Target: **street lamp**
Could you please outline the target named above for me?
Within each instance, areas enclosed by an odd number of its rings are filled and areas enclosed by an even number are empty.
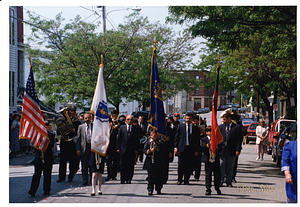
[[[97,8],[102,8],[103,22],[103,33],[107,32],[106,31],[106,18],[108,14],[116,11],[127,10],[132,9],[130,10],[137,11],[141,11],[141,8],[137,7],[138,6],[131,8],[118,9],[110,11],[107,14],[106,11],[106,6],[97,6]]]

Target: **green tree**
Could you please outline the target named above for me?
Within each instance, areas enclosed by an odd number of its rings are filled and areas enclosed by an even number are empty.
[[[187,7],[169,7],[170,17],[168,17],[168,21],[182,24],[187,21],[190,25],[190,30],[194,36],[201,36],[207,40],[207,46],[206,53],[202,58],[203,63],[199,64],[198,68],[211,66],[210,63],[216,65],[218,52],[222,54],[222,69],[219,73],[223,75],[223,87],[229,88],[233,86],[244,93],[249,94],[249,85],[253,85],[255,90],[259,93],[264,102],[269,112],[272,112],[270,105],[267,98],[272,90],[275,95],[284,95],[287,99],[287,107],[288,117],[295,118],[295,107],[291,107],[289,103],[291,97],[295,97],[295,102],[297,102],[296,89],[296,83],[297,79],[296,74],[296,6],[239,6],[227,6],[223,7],[219,6],[202,6],[198,7],[190,6]],[[220,85],[222,80],[222,75],[220,78]]]
[[[46,103],[50,104],[70,102],[75,102],[79,106],[90,105],[93,97],[99,69],[99,65],[102,61],[101,54],[104,58],[104,74],[106,90],[108,101],[118,109],[123,98],[143,102],[150,99],[149,92],[150,80],[151,62],[154,38],[159,41],[157,54],[161,80],[164,91],[169,84],[174,84],[180,82],[185,83],[198,84],[200,83],[177,72],[186,69],[191,66],[191,61],[189,57],[193,55],[193,51],[196,46],[190,33],[186,31],[176,36],[172,30],[164,25],[157,23],[149,23],[147,18],[141,17],[136,14],[130,15],[128,19],[124,24],[119,26],[117,31],[106,31],[105,34],[96,32],[98,25],[91,24],[83,22],[79,16],[64,26],[60,24],[63,21],[62,14],[58,14],[53,21],[42,20],[29,12],[30,22],[38,27],[32,27],[31,43],[36,42],[41,46],[46,45],[46,48],[41,49],[32,47],[26,48],[32,58],[35,58],[35,70],[37,90],[46,97]],[[171,93],[175,93],[179,90],[193,90],[190,84],[181,84]]]

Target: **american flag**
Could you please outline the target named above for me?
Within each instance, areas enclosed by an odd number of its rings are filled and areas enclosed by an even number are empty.
[[[30,71],[25,90],[23,99],[21,119],[19,139],[29,139],[31,142],[32,147],[33,147],[44,152],[49,144],[49,140],[43,117],[38,102],[39,102],[36,94],[33,73],[30,64]]]

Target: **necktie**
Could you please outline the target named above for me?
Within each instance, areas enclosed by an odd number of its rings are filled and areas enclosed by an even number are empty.
[[[229,125],[227,125],[226,128],[226,141],[228,139],[229,129]]]
[[[87,143],[90,143],[91,139],[90,130],[89,129],[89,125],[87,125]]]
[[[127,136],[129,139],[130,135],[130,126],[128,126],[127,131]]]

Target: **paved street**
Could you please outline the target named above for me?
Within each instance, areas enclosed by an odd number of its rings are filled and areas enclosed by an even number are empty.
[[[243,150],[239,160],[239,165],[236,179],[238,183],[233,183],[234,187],[230,188],[226,187],[221,187],[222,195],[217,195],[213,188],[212,195],[205,197],[204,166],[202,166],[200,181],[195,181],[192,176],[189,186],[183,185],[176,185],[177,177],[177,157],[170,167],[170,174],[168,183],[162,188],[162,195],[157,195],[155,191],[154,196],[148,196],[146,188],[147,182],[145,179],[147,176],[147,171],[142,169],[142,163],[138,162],[136,166],[132,184],[120,184],[119,177],[117,181],[105,181],[106,170],[104,174],[102,187],[103,195],[90,196],[91,190],[91,186],[83,187],[81,179],[81,170],[77,173],[72,183],[67,182],[57,183],[58,175],[58,164],[54,164],[52,178],[52,188],[50,196],[43,196],[43,187],[42,180],[35,198],[30,198],[27,192],[29,190],[34,168],[32,164],[26,164],[34,157],[31,155],[27,155],[17,158],[10,159],[9,174],[9,202],[12,203],[106,203],[196,203],[286,203],[285,184],[285,180],[279,169],[271,160],[271,155],[265,155],[265,161],[255,161],[256,155],[254,152],[255,146],[253,142],[247,145],[243,145]]]

